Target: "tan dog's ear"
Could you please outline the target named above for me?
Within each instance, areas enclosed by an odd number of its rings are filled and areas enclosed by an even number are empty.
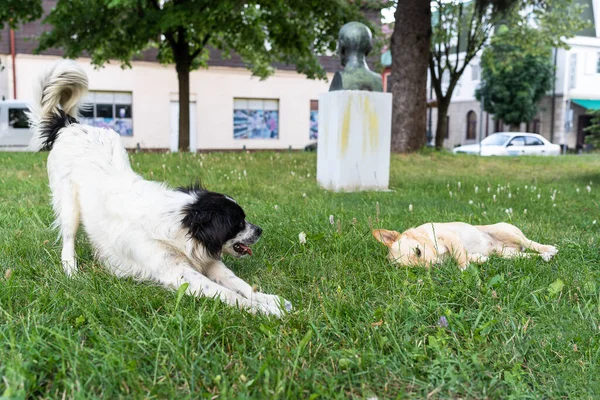
[[[375,238],[375,239],[389,247],[399,239],[400,233],[396,231],[391,231],[383,229],[376,229],[371,232]]]

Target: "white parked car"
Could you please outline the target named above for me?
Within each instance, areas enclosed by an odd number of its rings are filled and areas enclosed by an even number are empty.
[[[481,156],[505,156],[528,155],[560,155],[561,149],[559,145],[553,144],[541,135],[531,133],[515,132],[501,132],[490,135],[481,141]],[[457,147],[453,149],[453,153],[458,154],[480,154],[480,144],[472,144]]]
[[[26,102],[10,100],[0,101],[0,150],[18,151],[19,150],[27,150],[32,134],[29,128],[28,119],[25,113],[29,110]]]

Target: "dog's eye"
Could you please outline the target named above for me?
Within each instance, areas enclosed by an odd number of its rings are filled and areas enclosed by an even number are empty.
[[[414,249],[414,251],[417,256],[417,257],[421,257],[421,251],[418,247]]]
[[[245,227],[245,223],[246,222],[242,221],[239,226],[241,227],[239,228],[244,228]]]

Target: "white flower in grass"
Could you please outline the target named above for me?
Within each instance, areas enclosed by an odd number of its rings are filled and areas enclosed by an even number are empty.
[[[527,214],[527,209],[524,209],[523,212],[525,214]]]
[[[554,202],[553,207],[556,207],[556,203],[555,204]]]
[[[449,193],[449,195],[452,199],[453,194],[451,190]]]
[[[593,220],[592,223],[594,226],[597,222],[597,220]]]
[[[477,194],[479,190],[478,186],[475,186],[475,193]]]
[[[526,191],[528,189],[528,185],[525,185],[524,188]]]
[[[450,185],[448,182],[447,184],[447,188],[449,191],[450,187]]]
[[[493,202],[496,202],[496,196],[494,193],[493,198]]]
[[[576,192],[579,193],[580,191],[580,189],[578,188],[576,188]]]
[[[305,194],[304,192],[302,195],[303,198],[306,198],[307,196],[306,192]]]
[[[485,211],[484,210],[482,214],[484,215],[482,216],[487,216],[487,212]]]
[[[311,176],[311,175],[309,172],[307,175],[307,178],[310,178]]]
[[[469,200],[468,204],[471,205],[473,204],[473,201],[471,200]]]
[[[509,215],[512,215],[513,211],[512,212],[512,208],[508,208],[510,209],[505,209],[505,213]]]
[[[461,183],[459,180],[457,184],[459,191],[461,188]]]
[[[243,173],[244,177],[247,177],[247,171],[245,170],[243,170]]]
[[[413,205],[411,204],[410,203],[408,208],[409,212],[412,212],[413,210]]]
[[[295,172],[293,171],[291,171],[291,175],[294,176],[295,176]]]
[[[276,211],[278,211],[279,207],[278,205],[274,205],[275,212]]]
[[[334,225],[335,219],[334,221],[334,216],[332,215],[329,216],[329,221],[331,225]]]
[[[591,191],[591,186],[587,185],[589,186],[586,186],[586,189],[589,194]]]
[[[299,240],[299,243],[303,245],[304,244],[306,244],[306,236],[305,232],[300,232],[298,236]]]
[[[487,192],[490,193],[491,189],[490,187],[487,187]]]
[[[512,198],[512,192],[511,194],[509,191],[508,196],[509,199]]]
[[[537,196],[538,201],[541,197],[541,194],[538,193]]]

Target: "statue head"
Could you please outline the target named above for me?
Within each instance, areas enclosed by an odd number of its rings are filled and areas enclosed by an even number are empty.
[[[369,28],[365,25],[359,22],[349,22],[343,26],[339,32],[338,43],[338,50],[341,60],[342,65],[345,67],[351,55],[366,57],[372,49],[372,34]]]

